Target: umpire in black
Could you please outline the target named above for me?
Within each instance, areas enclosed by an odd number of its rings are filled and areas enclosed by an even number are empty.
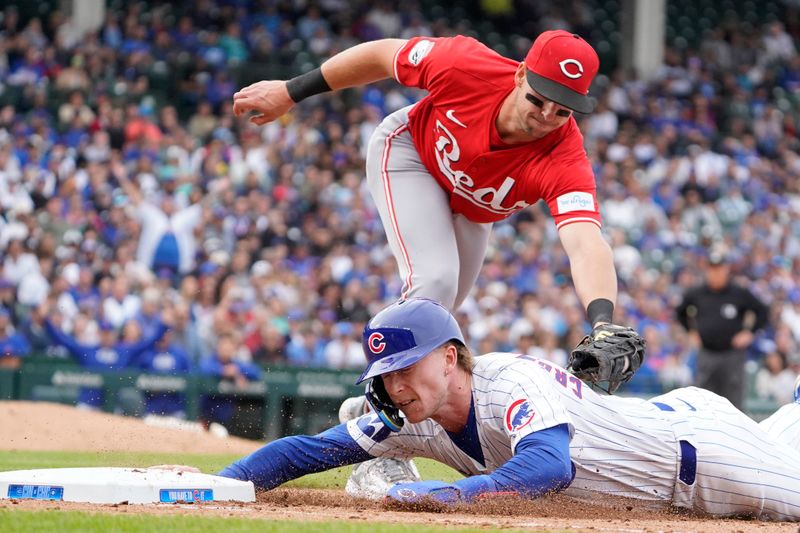
[[[745,392],[745,364],[747,356],[747,349],[753,341],[755,331],[767,325],[768,309],[752,292],[731,282],[729,259],[724,251],[712,249],[708,257],[705,275],[705,283],[686,292],[682,302],[676,309],[677,319],[690,333],[699,335],[701,347],[698,354],[696,384],[727,398],[737,408],[742,409]]]

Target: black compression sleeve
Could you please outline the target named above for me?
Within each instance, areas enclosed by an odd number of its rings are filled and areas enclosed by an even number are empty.
[[[286,87],[291,99],[296,103],[310,96],[330,91],[332,90],[323,76],[320,68],[315,69],[286,81]]]
[[[607,299],[600,298],[592,301],[587,308],[587,316],[593,328],[597,322],[606,322],[611,323],[612,321],[614,306],[612,302]]]

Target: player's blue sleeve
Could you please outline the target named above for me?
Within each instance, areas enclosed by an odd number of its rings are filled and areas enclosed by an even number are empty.
[[[567,423],[552,427],[531,433],[519,441],[513,457],[495,471],[487,475],[471,476],[455,482],[467,499],[484,492],[513,492],[528,497],[536,497],[548,492],[560,491],[570,485],[575,475],[569,454],[569,431]]]
[[[373,458],[358,445],[348,432],[345,424],[341,424],[315,436],[292,436],[279,439],[268,444],[248,456],[233,463],[221,471],[219,476],[253,482],[258,488],[271,489],[291,480],[307,474],[318,472],[341,466],[359,463]]]

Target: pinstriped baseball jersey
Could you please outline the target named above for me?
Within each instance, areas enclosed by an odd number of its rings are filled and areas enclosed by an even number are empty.
[[[580,497],[595,497],[600,493],[659,501],[722,515],[748,513],[775,518],[800,518],[800,453],[764,432],[758,425],[718,395],[696,388],[679,389],[650,400],[598,395],[558,365],[525,356],[496,353],[478,357],[473,370],[472,395],[475,417],[468,423],[475,424],[484,460],[483,464],[454,444],[445,430],[432,420],[405,425],[399,433],[391,433],[371,413],[348,423],[349,434],[372,456],[408,457],[421,456],[441,461],[468,476],[491,472],[510,459],[519,440],[535,431],[567,423],[571,434],[570,453],[577,473],[566,493]],[[689,451],[696,448],[696,466]]]
[[[795,450],[800,450],[800,404],[796,403],[792,403],[783,406],[771,416],[761,422],[759,425],[763,430],[782,442],[788,445]]]
[[[715,514],[748,514],[779,519],[800,519],[800,451],[791,447],[734,407],[728,400],[709,391],[694,387],[675,390],[650,400],[672,409],[663,411],[677,438],[690,442],[697,450],[696,480],[693,485],[677,482],[673,501],[676,505],[689,507]],[[781,417],[794,417],[797,424],[799,412],[785,412]]]

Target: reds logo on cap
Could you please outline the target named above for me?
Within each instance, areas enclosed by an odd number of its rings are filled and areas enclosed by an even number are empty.
[[[543,32],[534,42],[525,59],[526,79],[531,88],[549,100],[580,113],[590,113],[594,108],[594,100],[588,96],[589,88],[599,68],[599,59],[594,49],[580,36],[561,30]]]
[[[581,77],[584,70],[582,64],[578,60],[572,59],[566,59],[558,63],[563,74],[568,77],[572,79],[576,79]],[[573,65],[577,68],[577,72],[573,73],[569,72],[567,65]],[[571,70],[575,70],[575,68],[571,68]]]
[[[367,343],[371,351],[375,354],[380,354],[385,350],[386,346],[386,342],[384,342],[384,335],[379,332],[374,332],[368,337],[368,341]]]

